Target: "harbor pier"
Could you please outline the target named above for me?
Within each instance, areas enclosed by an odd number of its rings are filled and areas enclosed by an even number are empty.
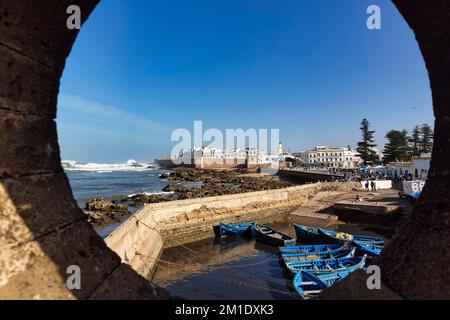
[[[235,223],[249,221],[264,223],[275,221],[284,217],[296,208],[322,191],[350,191],[360,186],[359,184],[351,183],[330,183],[326,182],[290,187],[282,189],[237,194],[221,196],[174,201],[162,203],[149,204],[132,216],[105,239],[107,245],[120,256],[123,262],[128,264],[141,275],[151,278],[156,264],[164,248],[172,247],[178,245],[214,236],[213,228],[218,222]]]

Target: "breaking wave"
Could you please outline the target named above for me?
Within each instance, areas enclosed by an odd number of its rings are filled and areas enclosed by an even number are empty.
[[[130,194],[126,196],[131,197],[141,194],[149,196],[156,195],[168,195],[176,193],[172,191],[168,192],[160,191],[158,192],[144,192],[136,194]]]
[[[141,171],[156,170],[155,166],[152,164],[140,164],[134,160],[130,160],[126,163],[113,164],[109,164],[103,163],[104,164],[96,163],[77,163],[76,161],[68,160],[63,160],[61,163],[64,170],[69,171],[92,171],[100,173],[106,173],[114,171]]]

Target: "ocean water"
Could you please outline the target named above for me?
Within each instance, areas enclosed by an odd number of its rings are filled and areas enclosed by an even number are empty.
[[[131,160],[126,164],[99,164],[93,163],[83,164],[79,164],[73,161],[63,161],[63,167],[70,183],[74,197],[81,209],[85,208],[85,203],[88,199],[99,198],[110,200],[119,200],[126,196],[130,196],[136,194],[165,194],[162,190],[169,182],[165,179],[160,179],[158,175],[171,171],[154,167],[136,167],[136,162]],[[101,237],[105,237],[126,220],[126,219],[138,209],[130,207],[130,214],[123,221],[108,226],[94,227]],[[196,183],[182,182],[183,185],[195,187],[201,185],[201,183]]]
[[[160,174],[168,171],[161,169],[153,169],[130,171],[92,171],[70,170],[65,171],[69,179],[73,194],[80,207],[83,207],[86,200],[94,198],[102,198],[110,200],[121,199],[122,197],[140,193],[151,194],[158,194],[163,193],[161,189],[167,185],[169,181],[158,178]]]

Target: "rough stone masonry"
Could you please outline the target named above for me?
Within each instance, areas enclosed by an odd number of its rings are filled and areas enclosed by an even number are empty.
[[[0,247],[0,298],[95,299],[121,298],[132,299],[168,298],[163,292],[150,284],[127,265],[113,252],[85,221],[72,196],[68,181],[61,167],[55,120],[60,77],[78,31],[66,29],[66,6],[75,4],[80,6],[83,20],[87,19],[99,0],[49,0],[33,1],[2,0],[0,10]],[[450,139],[450,47],[449,0],[392,0],[414,32],[424,58],[429,75],[435,116],[435,141],[429,179],[422,198],[415,207],[410,223],[398,232],[397,236],[386,248],[379,261],[384,284],[404,298],[449,298],[450,290],[449,271],[446,264],[450,259],[449,241]],[[78,264],[82,271],[82,289],[71,291],[66,288],[67,266]],[[421,277],[417,274],[432,274],[432,277]]]

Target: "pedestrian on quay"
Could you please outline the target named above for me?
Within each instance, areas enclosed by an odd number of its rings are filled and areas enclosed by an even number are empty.
[[[376,191],[376,184],[374,180],[372,180],[371,185],[372,190],[373,192]]]

